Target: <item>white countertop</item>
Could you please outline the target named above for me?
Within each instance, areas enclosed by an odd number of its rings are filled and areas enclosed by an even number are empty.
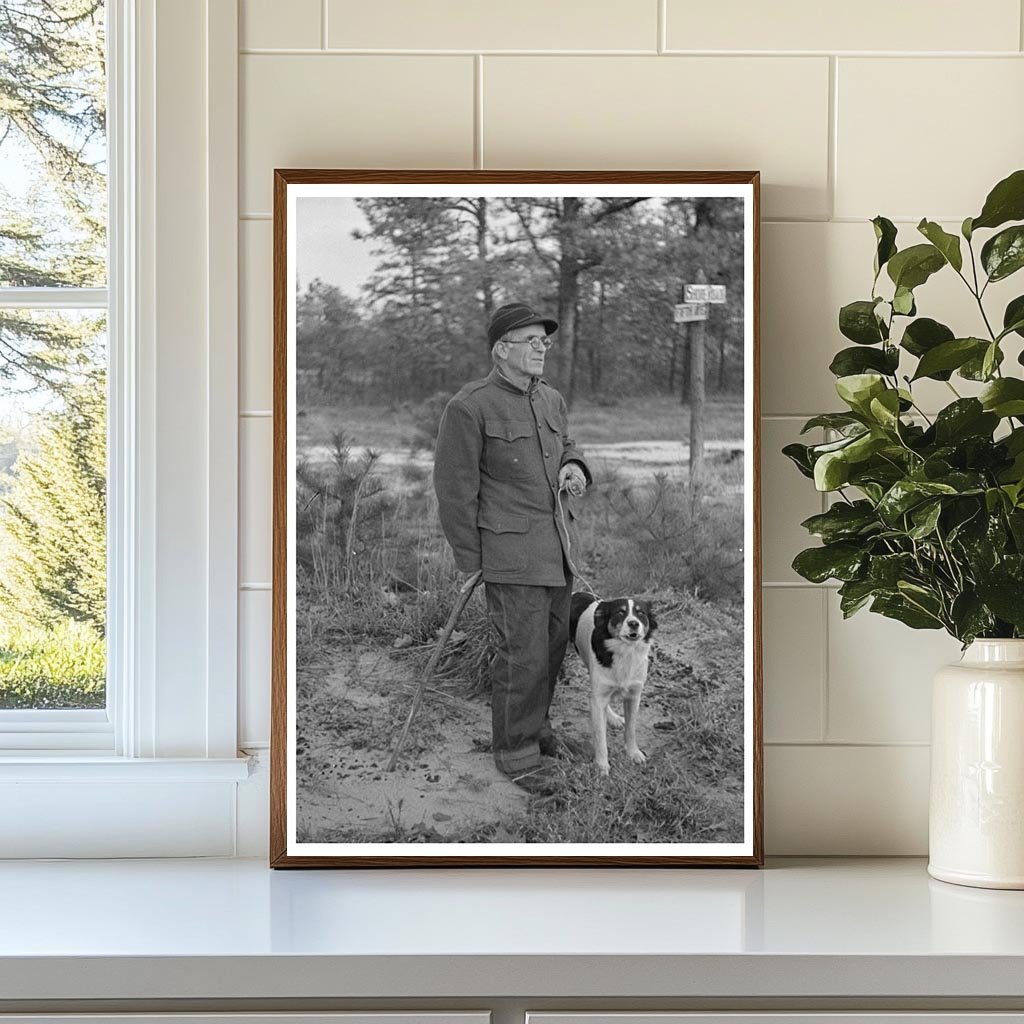
[[[922,859],[776,859],[764,869],[691,869],[269,870],[261,860],[172,860],[84,862],[7,862],[0,865],[0,1000],[172,998],[186,992],[193,998],[306,998],[603,996],[718,997],[887,995],[891,996],[1024,997],[1024,894],[961,888],[929,879]],[[610,970],[630,958],[630,970]]]

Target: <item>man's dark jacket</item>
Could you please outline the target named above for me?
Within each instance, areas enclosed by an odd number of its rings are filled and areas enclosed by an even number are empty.
[[[487,377],[467,384],[449,401],[442,416],[435,453],[434,482],[442,527],[461,572],[482,571],[486,582],[551,586],[564,585],[563,553],[569,557],[570,545],[556,501],[559,468],[570,461],[579,463],[590,483],[591,473],[573,441],[567,435],[567,406],[560,393],[535,377],[526,391],[518,387],[494,369]],[[567,494],[561,495],[566,525],[572,526]],[[572,540],[571,557],[578,559],[578,545]]]

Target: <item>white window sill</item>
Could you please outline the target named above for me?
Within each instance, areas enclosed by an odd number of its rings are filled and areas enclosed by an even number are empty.
[[[0,754],[0,783],[43,782],[200,782],[236,782],[245,780],[250,774],[251,759],[247,757],[225,758],[130,758],[113,756],[108,754],[92,755],[80,751],[43,753],[35,752]]]

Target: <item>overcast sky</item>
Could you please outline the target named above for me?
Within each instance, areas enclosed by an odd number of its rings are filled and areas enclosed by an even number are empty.
[[[299,290],[303,292],[311,281],[318,277],[326,283],[338,286],[348,295],[358,300],[362,286],[373,270],[377,261],[371,254],[372,242],[353,239],[352,229],[367,227],[366,222],[353,199],[301,197],[296,200],[296,255]]]

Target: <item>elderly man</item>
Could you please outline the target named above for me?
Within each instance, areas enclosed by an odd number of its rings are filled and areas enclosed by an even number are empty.
[[[540,378],[557,321],[537,315],[526,303],[511,303],[496,310],[487,329],[494,368],[485,378],[466,384],[449,402],[441,419],[435,455],[434,478],[441,524],[460,571],[469,574],[482,570],[489,615],[498,635],[498,652],[492,667],[492,750],[497,767],[525,790],[539,795],[554,792],[550,773],[542,764],[541,755],[559,755],[566,745],[553,734],[548,714],[558,674],[568,643],[571,588],[569,516],[561,490],[580,495],[591,481],[590,471],[567,432],[567,406],[561,395]]]

